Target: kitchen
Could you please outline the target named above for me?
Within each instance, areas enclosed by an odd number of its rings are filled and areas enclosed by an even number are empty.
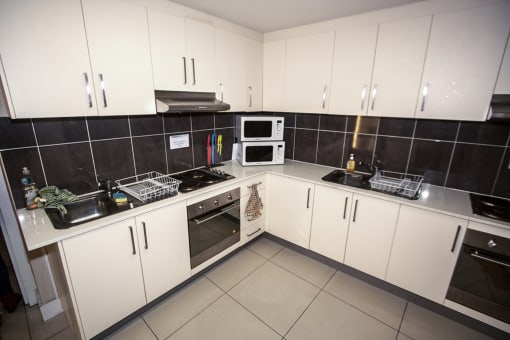
[[[389,118],[382,113],[360,118],[352,113],[359,111],[361,86],[355,91],[356,107],[347,115],[335,115],[331,108],[334,103],[335,81],[324,91],[324,81],[316,82],[314,78],[318,75],[330,77],[333,71],[320,71],[312,75],[299,73],[300,59],[279,67],[282,39],[293,40],[286,46],[300,53],[298,37],[355,25],[350,21],[359,20],[359,24],[369,25],[371,16],[367,15],[311,27],[299,29],[265,34],[263,52],[261,46],[253,52],[253,42],[261,39],[260,34],[231,28],[227,22],[217,24],[247,35],[249,39],[244,40],[228,31],[216,33],[216,53],[217,71],[224,79],[213,77],[212,86],[218,97],[231,104],[233,112],[254,112],[279,116],[281,111],[285,120],[286,159],[344,168],[355,138],[358,146],[355,150],[356,160],[371,163],[377,159],[384,160],[385,170],[423,174],[426,182],[434,185],[508,198],[508,125],[459,116],[448,120],[423,119],[418,115],[414,116],[415,106],[424,102],[417,95],[420,91],[420,78],[415,83],[415,92],[411,110]],[[22,110],[16,110],[16,119],[2,119],[2,158],[16,207],[23,208],[23,201],[18,183],[21,168],[28,165],[37,183],[54,184],[80,194],[95,190],[99,181],[105,178],[121,178],[152,171],[171,173],[196,167],[207,162],[205,146],[206,136],[214,132],[223,136],[223,160],[229,160],[235,135],[235,113],[165,114],[142,116],[125,116],[131,112],[143,112],[148,104],[144,104],[136,108],[125,99],[140,96],[140,82],[135,89],[123,88],[122,97],[109,91],[103,96],[101,87],[95,89],[93,110],[99,105],[109,117],[94,117],[90,114],[81,114],[76,118],[57,118],[67,116],[75,109],[66,107],[67,112],[59,112],[64,105],[48,108],[53,118],[24,120]],[[235,93],[229,92],[229,77],[241,73],[228,58],[244,58],[248,63],[258,59],[259,67],[241,66],[259,74],[258,83],[248,83],[251,76],[242,72],[241,85],[235,87]],[[414,11],[422,16],[434,12],[430,8],[440,8],[442,12],[465,6],[477,7],[480,2],[473,1],[470,5],[415,4]],[[170,136],[188,134],[190,147],[171,150],[168,145]],[[389,21],[398,19],[397,13],[387,10],[372,15]],[[197,17],[197,12],[169,4],[170,10],[176,10],[184,16]],[[44,99],[35,97],[27,103],[29,110],[39,110]],[[384,107],[384,87],[380,86],[375,108]],[[286,79],[277,77],[287,68],[296,76]],[[201,60],[196,57],[197,81],[201,78]],[[108,91],[114,84],[105,72],[104,80]],[[500,64],[492,66],[492,78],[495,82]],[[299,77],[310,77],[310,87],[304,87]],[[167,81],[158,77],[167,73],[154,73],[154,83]],[[115,107],[120,107],[120,117],[112,117]],[[363,110],[368,110],[373,101],[365,101]],[[69,101],[79,103],[83,101],[81,97]],[[324,41],[332,41],[332,36],[327,34]],[[500,61],[504,50],[503,43],[500,47]],[[322,39],[313,39],[305,43],[316,43]],[[98,67],[114,68],[111,63]],[[329,109],[324,108],[323,93]],[[178,65],[180,75],[182,71],[182,60]],[[152,43],[161,36],[151,36]],[[156,48],[164,48],[165,44],[158,44]],[[245,51],[235,46],[246,46]],[[159,64],[153,59],[153,67]],[[79,84],[81,92],[83,77]],[[103,104],[105,97],[109,106]],[[95,104],[96,96],[100,105]],[[473,111],[473,116],[481,114]],[[188,68],[192,61],[188,59]]]

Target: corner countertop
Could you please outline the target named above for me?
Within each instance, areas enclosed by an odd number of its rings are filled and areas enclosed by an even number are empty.
[[[270,173],[302,180],[316,184],[337,188],[359,194],[445,214],[454,216],[476,222],[483,223],[498,228],[510,230],[510,223],[500,222],[472,214],[468,192],[425,184],[423,186],[421,197],[417,200],[410,200],[382,193],[323,181],[321,178],[336,168],[296,161],[286,160],[284,165],[259,166],[241,167],[237,161],[226,162],[222,170],[233,175],[235,179],[230,180],[184,194],[180,193],[176,196],[144,205],[67,229],[56,230],[43,209],[28,210],[22,209],[17,211],[18,218],[28,251],[49,245],[102,227],[117,222],[175,203],[197,198],[202,195],[207,195],[211,192],[235,185],[256,176]]]

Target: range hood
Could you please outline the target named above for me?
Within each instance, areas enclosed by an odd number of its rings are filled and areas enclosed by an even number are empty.
[[[494,94],[492,97],[487,120],[490,121],[501,121],[510,122],[510,95],[504,94]]]
[[[178,112],[213,112],[226,110],[230,109],[230,105],[215,98],[215,93],[211,92],[198,92],[176,91],[165,91],[155,90],[156,104],[157,113]]]

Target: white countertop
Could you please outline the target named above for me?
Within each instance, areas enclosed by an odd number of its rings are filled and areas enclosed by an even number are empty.
[[[475,215],[471,211],[469,196],[467,192],[424,184],[420,200],[411,200],[381,193],[323,181],[321,178],[336,168],[295,161],[286,160],[284,165],[241,167],[237,161],[226,162],[222,170],[237,178],[184,194],[180,193],[176,196],[128,210],[67,229],[55,229],[43,209],[28,210],[20,209],[17,213],[26,245],[29,251],[126,219],[130,218],[167,205],[186,200],[229,186],[229,187],[255,176],[263,174],[267,172],[303,180],[322,185],[339,188],[356,193],[450,215],[490,225],[497,228],[510,229],[510,223],[501,222]]]

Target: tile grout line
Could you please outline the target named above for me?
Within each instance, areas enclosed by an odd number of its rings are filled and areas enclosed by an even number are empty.
[[[284,335],[283,337],[285,338],[294,327],[301,318],[315,301],[318,297],[322,291],[320,288],[312,300],[303,311],[297,318]]]
[[[149,329],[156,339],[159,339],[155,332],[154,331],[143,317],[144,316],[140,315],[140,318],[142,321],[147,327]]]
[[[409,303],[409,300],[406,299],[406,303],[403,314],[402,315],[401,319],[398,329],[397,338],[398,336],[398,334],[402,333],[401,332],[401,328],[406,314]]]
[[[460,134],[461,123],[459,122],[456,133],[455,139],[453,143],[453,147],[451,153],[449,163],[447,168],[446,173],[445,179],[442,186],[445,187],[447,187],[447,183],[450,175],[450,172],[454,157],[456,147],[458,140],[459,132]]]

